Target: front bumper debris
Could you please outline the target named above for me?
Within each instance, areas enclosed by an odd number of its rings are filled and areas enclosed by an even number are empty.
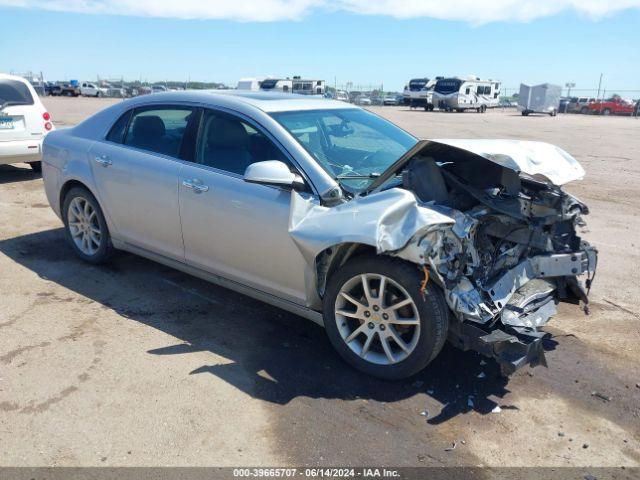
[[[449,340],[461,350],[473,350],[487,357],[492,358],[499,364],[502,374],[506,376],[510,375],[526,365],[533,367],[540,365],[547,367],[543,343],[544,339],[550,337],[549,333],[525,327],[516,327],[494,328],[488,331],[473,325],[457,322],[449,332]]]

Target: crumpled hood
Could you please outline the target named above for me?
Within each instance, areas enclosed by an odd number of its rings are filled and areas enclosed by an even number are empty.
[[[582,179],[586,173],[577,160],[565,151],[558,147],[544,142],[501,139],[438,139],[432,141],[471,152],[501,166],[536,177],[542,177],[556,185],[560,186],[572,181]]]

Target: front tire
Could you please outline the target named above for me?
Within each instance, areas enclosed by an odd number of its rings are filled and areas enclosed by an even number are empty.
[[[76,254],[85,261],[95,264],[104,263],[112,256],[113,250],[107,225],[102,211],[95,197],[85,188],[75,187],[70,190],[65,197],[62,210],[66,237]]]
[[[449,311],[441,290],[432,282],[427,283],[424,296],[420,288],[424,275],[415,264],[388,257],[366,255],[350,260],[330,278],[323,304],[323,313],[326,332],[333,346],[347,363],[364,373],[387,380],[398,380],[415,374],[427,366],[441,351],[447,336]]]

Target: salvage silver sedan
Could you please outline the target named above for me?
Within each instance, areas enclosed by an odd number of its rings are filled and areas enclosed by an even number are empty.
[[[545,364],[542,328],[554,314],[559,300],[587,306],[589,287],[596,269],[597,252],[577,235],[588,208],[559,187],[585,174],[578,162],[561,149],[544,143],[497,140],[420,140],[374,114],[341,102],[299,96],[234,92],[178,92],[135,98],[103,110],[72,129],[52,132],[44,143],[43,175],[49,202],[64,224],[68,241],[78,256],[90,263],[106,262],[116,249],[133,252],[296,313],[323,325],[333,346],[348,363],[369,374],[390,379],[407,377],[424,368],[440,351],[447,339],[460,349],[471,349],[496,360],[506,375],[523,366]]]

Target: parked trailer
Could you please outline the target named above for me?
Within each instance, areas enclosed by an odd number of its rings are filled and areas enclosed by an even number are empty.
[[[415,78],[410,80],[404,89],[403,96],[403,104],[412,108],[423,108],[428,111],[434,110],[433,99],[433,89],[437,81],[444,77],[436,77],[436,79],[431,79],[424,77],[426,78]]]
[[[518,100],[518,108],[521,112],[523,116],[527,116],[532,113],[536,113],[547,114],[554,117],[558,112],[562,89],[561,86],[545,83],[538,85],[532,86],[521,84]]]
[[[474,76],[468,77],[456,77],[444,78],[437,81],[434,88],[433,99],[433,104],[441,110],[462,112],[466,110],[473,109],[479,113],[483,113],[489,108],[499,107],[501,88],[501,82],[492,80],[482,80]]]

